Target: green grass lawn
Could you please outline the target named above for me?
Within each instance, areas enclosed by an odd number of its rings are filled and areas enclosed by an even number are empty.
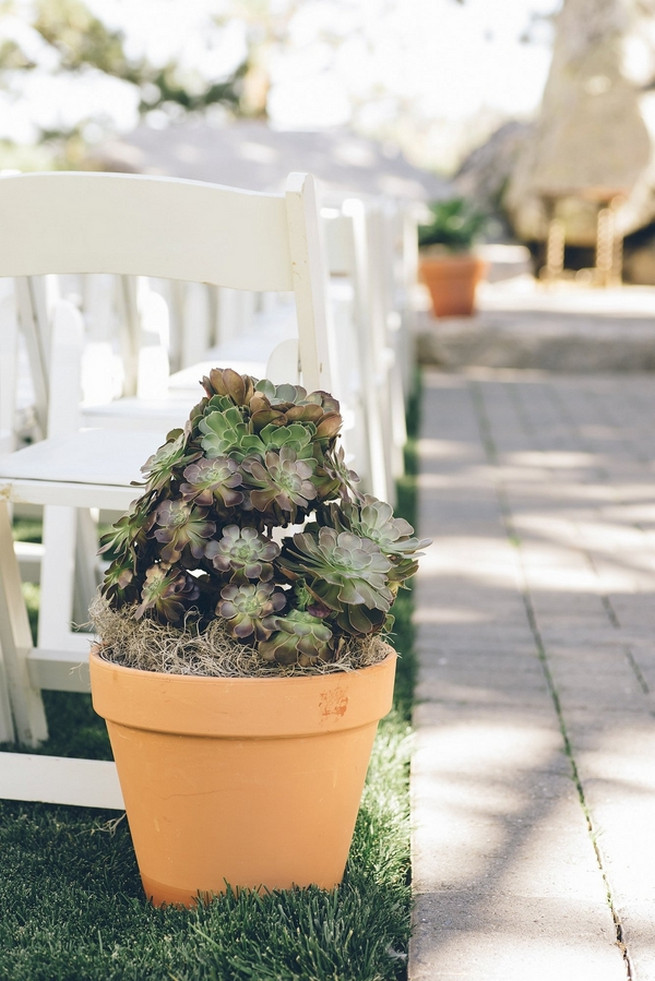
[[[410,916],[410,871],[408,775],[411,740],[410,716],[414,678],[411,617],[411,590],[404,590],[395,606],[396,624],[393,642],[400,655],[393,711],[380,723],[344,880],[332,893],[313,888],[264,894],[230,893],[194,910],[154,909],[145,901],[126,820],[115,812],[0,801],[0,978],[12,981],[221,981],[382,981],[405,978]],[[45,694],[51,737],[44,751],[54,754],[106,758],[110,757],[103,722],[94,715],[89,696],[51,692]],[[407,448],[408,476],[400,483],[398,512],[414,523],[413,442]],[[410,432],[416,432],[417,395],[409,422]]]

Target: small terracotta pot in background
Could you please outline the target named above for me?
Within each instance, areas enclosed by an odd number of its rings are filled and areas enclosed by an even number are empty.
[[[475,296],[478,284],[485,276],[488,264],[485,260],[471,253],[453,253],[455,254],[421,255],[419,262],[419,278],[428,288],[432,304],[432,311],[436,317],[457,316],[471,316],[475,310]]]
[[[343,876],[378,722],[391,708],[396,659],[394,651],[378,664],[354,671],[290,678],[217,678],[164,674],[123,667],[107,661],[93,651],[89,657],[94,710],[106,720],[144,890],[153,903],[191,906],[199,898],[226,891],[226,886],[275,889],[314,884],[327,889],[337,886]]]

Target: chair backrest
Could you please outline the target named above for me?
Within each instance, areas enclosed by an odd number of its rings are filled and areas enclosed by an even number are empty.
[[[35,359],[45,375],[56,365],[43,386],[49,411],[43,425],[54,434],[4,457],[0,506],[0,738],[10,740],[14,732],[25,745],[36,745],[48,735],[40,689],[84,691],[89,683],[84,670],[85,636],[76,632],[50,633],[48,643],[41,641],[47,606],[60,606],[68,629],[75,572],[76,509],[85,517],[93,510],[123,511],[135,494],[131,481],[152,442],[149,433],[98,433],[75,429],[68,391],[79,387],[79,379],[70,373],[79,363],[81,323],[75,307],[63,300],[43,311],[39,276],[73,277],[108,274],[130,287],[138,277],[260,293],[291,293],[295,302],[301,382],[310,390],[331,388],[325,265],[313,179],[308,175],[290,174],[284,193],[261,193],[183,180],[147,176],[65,172],[0,175],[0,278],[11,279],[30,292],[16,303],[35,340]],[[0,761],[0,794],[29,800],[40,799],[97,806],[121,806],[120,795],[110,764],[74,760],[72,769],[43,756],[43,766],[29,759],[32,776],[26,777],[25,755],[14,769],[12,755]],[[16,503],[44,508],[39,644],[33,646],[12,534],[11,507]],[[15,358],[15,321],[10,321],[11,345],[4,346],[4,306],[0,303],[0,383],[5,377],[2,362],[7,347]],[[0,429],[12,415],[12,405],[4,396],[0,404]],[[87,764],[100,774],[97,785],[88,783]],[[126,295],[125,309],[135,308],[135,297]],[[97,542],[85,546],[86,557],[95,553]],[[58,401],[59,381],[66,391]]]
[[[391,278],[391,259],[388,254],[389,244],[381,214],[382,203],[374,198],[348,198],[324,212],[329,269],[336,279],[338,294],[347,298],[337,308],[338,314],[335,318],[335,335],[338,340],[339,354],[333,361],[340,367],[335,394],[363,415],[363,424],[355,427],[356,431],[343,433],[347,450],[351,442],[362,490],[393,503],[395,499],[395,479],[401,475],[395,465],[394,416],[400,411],[404,420],[402,401],[402,383],[389,342],[388,312],[390,308]]]
[[[122,174],[60,172],[0,175],[0,276],[23,277],[52,273],[65,274],[106,273],[186,281],[253,291],[291,292],[295,295],[302,380],[308,389],[330,388],[327,311],[318,210],[312,176],[291,173],[284,194],[257,192],[180,179]]]

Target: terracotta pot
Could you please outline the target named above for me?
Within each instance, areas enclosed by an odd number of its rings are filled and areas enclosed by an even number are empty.
[[[154,673],[118,666],[91,652],[90,665],[94,709],[106,720],[144,890],[153,903],[190,906],[199,898],[226,891],[226,886],[275,889],[314,884],[327,889],[337,886],[343,876],[378,721],[391,707],[396,657],[394,652],[377,665],[350,672],[297,678],[209,678]]]
[[[486,273],[487,265],[486,261],[472,254],[464,253],[448,255],[421,255],[419,263],[419,277],[429,290],[434,315],[438,317],[453,316],[471,316],[475,309],[475,297],[477,286]]]

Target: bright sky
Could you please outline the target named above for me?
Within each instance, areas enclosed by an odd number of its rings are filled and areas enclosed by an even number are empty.
[[[528,23],[530,12],[549,14],[561,7],[561,0],[467,0],[463,6],[448,0],[404,0],[396,5],[394,16],[376,17],[377,1],[371,0],[363,5],[371,10],[365,37],[355,34],[343,41],[338,58],[339,74],[320,72],[321,58],[320,45],[309,43],[313,26],[307,22],[304,38],[301,23],[296,27],[297,46],[295,55],[276,67],[277,86],[270,101],[273,114],[283,118],[299,117],[308,124],[319,103],[336,124],[348,117],[350,95],[364,92],[370,78],[379,78],[430,117],[460,119],[485,107],[520,115],[530,114],[538,106],[550,63],[550,37],[547,32],[542,44],[523,44],[519,41]],[[326,9],[330,3],[306,5]],[[300,96],[296,82],[302,81]]]
[[[332,0],[304,0],[292,23],[291,47],[271,63],[273,86],[269,105],[274,123],[291,126],[335,125],[348,123],[353,98],[369,112],[372,125],[398,112],[395,99],[366,100],[376,80],[403,98],[417,115],[429,119],[462,120],[484,108],[520,116],[528,115],[538,107],[550,60],[550,34],[545,30],[542,43],[520,44],[531,13],[548,14],[561,8],[561,0],[467,0],[462,6],[452,0],[399,0],[394,5],[382,0],[356,0],[338,7],[338,18]],[[162,63],[176,55],[200,84],[226,74],[244,55],[243,33],[237,21],[219,33],[206,30],[208,12],[221,11],[227,0],[195,0],[185,5],[182,19],[178,0],[87,0],[89,6],[110,26],[121,28],[126,33],[128,54],[146,54],[153,62]],[[121,131],[136,125],[136,104],[134,90],[113,79],[90,85],[77,79],[32,76],[19,81],[26,96],[9,100],[0,93],[0,128],[27,142],[31,120],[47,125],[54,117],[65,124],[100,107]],[[321,25],[342,36],[334,69],[334,48],[320,38]],[[15,22],[12,30],[20,32],[21,24]]]

